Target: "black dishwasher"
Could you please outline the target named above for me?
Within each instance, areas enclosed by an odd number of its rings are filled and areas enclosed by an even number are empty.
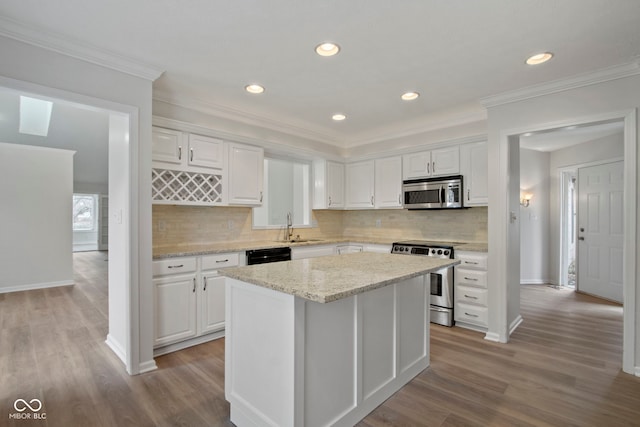
[[[280,247],[278,248],[270,248],[264,249],[250,250],[246,252],[247,258],[247,265],[251,265],[283,261],[287,261],[291,260],[291,247]]]

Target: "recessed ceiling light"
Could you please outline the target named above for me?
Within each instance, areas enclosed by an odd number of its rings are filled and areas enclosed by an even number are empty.
[[[256,84],[250,84],[246,86],[245,85],[245,90],[250,93],[253,94],[260,94],[264,92],[265,90],[263,86]]]
[[[340,51],[340,47],[336,44],[330,42],[326,42],[316,46],[315,50],[318,55],[327,57],[335,55]]]
[[[553,53],[549,52],[543,52],[545,53],[541,53],[533,55],[526,60],[526,64],[531,65],[538,65],[548,61],[549,60],[553,57]]]
[[[335,121],[341,121],[346,119],[346,115],[345,115],[341,113],[337,113],[332,116],[332,119]]]
[[[420,96],[419,93],[415,92],[405,92],[401,97],[402,100],[409,101],[417,99]]]

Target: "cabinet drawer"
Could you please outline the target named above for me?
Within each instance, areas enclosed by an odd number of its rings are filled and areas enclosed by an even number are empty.
[[[474,287],[462,286],[456,286],[456,293],[455,297],[458,302],[466,303],[471,304],[475,304],[485,306],[487,305],[487,289],[478,288]]]
[[[202,258],[202,270],[213,270],[226,267],[237,266],[239,263],[239,257],[238,253],[223,253],[225,254],[220,254],[204,256]]]
[[[487,257],[485,254],[472,255],[467,253],[463,254],[458,253],[455,257],[461,260],[459,267],[468,269],[472,269],[487,270],[488,266]]]
[[[487,316],[487,307],[475,306],[462,303],[456,303],[454,310],[455,316],[456,321],[464,322],[486,327],[488,325]]]
[[[467,285],[479,287],[487,289],[487,271],[472,270],[457,268],[455,271],[455,283],[459,285]]]
[[[196,270],[196,258],[172,258],[174,259],[169,259],[154,261],[152,264],[152,270],[153,276],[171,275],[180,273],[195,272]]]

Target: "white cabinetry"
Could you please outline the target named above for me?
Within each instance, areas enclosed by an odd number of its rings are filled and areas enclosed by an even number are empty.
[[[375,203],[375,208],[402,208],[402,158],[398,156],[375,160],[375,195],[374,199]]]
[[[369,209],[374,208],[374,161],[366,161],[362,162],[352,163],[346,165],[346,208]]]
[[[363,252],[363,246],[361,245],[351,244],[347,244],[345,245],[337,245],[336,249],[336,253],[340,255],[344,254],[353,253]]]
[[[224,165],[224,141],[215,138],[193,134],[189,134],[188,139],[189,144],[188,159],[188,164],[192,166],[197,166],[211,168],[222,169]]]
[[[460,171],[463,176],[464,192],[464,206],[488,206],[488,162],[487,141],[481,142],[466,144],[460,146]]]
[[[229,195],[228,200],[229,204],[256,206],[262,205],[263,188],[264,149],[257,147],[234,143],[229,143],[229,153],[228,174],[229,184],[228,189]]]
[[[392,245],[380,244],[364,244],[363,246],[363,250],[364,252],[385,253],[391,253],[391,249]]]
[[[459,146],[437,149],[430,151],[407,154],[403,156],[403,180],[435,176],[454,175],[460,173],[460,158]]]
[[[345,205],[344,201],[344,197],[345,179],[344,181],[345,169],[344,164],[331,161],[319,160],[313,162],[314,184],[314,194],[313,209],[343,209]]]
[[[166,163],[170,165],[181,165],[183,162],[183,158],[184,132],[168,129],[153,127],[152,132],[152,160],[155,162],[159,162]]]
[[[488,257],[487,253],[479,252],[468,252],[460,251],[456,253],[456,259],[460,259],[461,263],[455,267],[454,278],[455,282],[454,293],[455,300],[454,307],[454,314],[456,325],[467,328],[482,331],[486,331],[488,324],[487,289],[487,267]]]
[[[155,167],[161,167],[178,168],[184,170],[189,170],[189,166],[216,169],[222,169],[224,166],[224,141],[215,138],[165,128],[153,127],[152,132],[152,159]]]
[[[292,260],[309,258],[332,255],[336,253],[336,245],[312,245],[314,246],[294,247],[291,250],[291,258]]]
[[[155,355],[160,355],[224,336],[225,320],[225,278],[218,274],[219,269],[241,264],[239,253],[226,253],[196,257],[175,258],[154,261],[152,266],[154,291],[154,341]]]

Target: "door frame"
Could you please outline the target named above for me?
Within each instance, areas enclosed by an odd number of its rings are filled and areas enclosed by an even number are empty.
[[[557,169],[559,180],[558,180],[560,187],[559,192],[559,210],[560,218],[559,222],[560,226],[560,254],[559,261],[560,263],[558,271],[559,275],[557,284],[559,287],[568,284],[568,259],[567,254],[569,244],[567,240],[567,230],[568,226],[567,221],[567,186],[566,177],[568,173],[573,172],[577,175],[577,167],[569,166],[563,167]]]
[[[515,276],[514,272],[507,267],[519,259],[519,247],[511,247],[509,238],[512,232],[511,215],[519,204],[519,194],[517,186],[519,182],[519,158],[517,164],[510,161],[512,151],[519,150],[519,135],[529,132],[537,132],[572,126],[618,120],[624,120],[624,229],[625,237],[623,249],[624,253],[623,268],[624,293],[623,328],[623,348],[622,367],[624,372],[640,376],[640,366],[635,368],[636,352],[636,323],[637,311],[636,296],[638,292],[636,280],[637,238],[636,220],[638,216],[637,201],[638,176],[637,145],[637,108],[622,110],[531,125],[498,131],[497,144],[490,147],[490,159],[492,154],[496,155],[496,170],[499,187],[508,190],[489,202],[493,203],[494,215],[489,214],[489,224],[491,231],[489,238],[490,261],[489,272],[495,285],[490,290],[493,311],[489,320],[489,329],[485,338],[492,341],[507,342],[510,334],[514,329],[509,326],[510,282]]]

